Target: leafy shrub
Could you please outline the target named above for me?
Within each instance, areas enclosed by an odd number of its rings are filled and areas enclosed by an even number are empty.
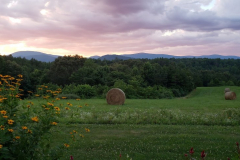
[[[91,98],[95,96],[96,96],[96,92],[93,87],[90,86],[90,85],[84,84],[86,85],[77,85],[75,89],[73,91],[74,94],[76,94],[82,98]]]

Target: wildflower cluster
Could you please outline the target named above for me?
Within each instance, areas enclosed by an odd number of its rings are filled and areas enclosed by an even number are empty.
[[[50,156],[50,159],[57,159],[63,154],[62,149],[70,147],[69,143],[65,143],[63,146],[57,147],[53,149],[49,149],[50,144],[51,144],[50,140],[52,135],[50,131],[51,128],[58,125],[58,120],[59,116],[61,116],[60,112],[61,110],[59,106],[55,105],[55,101],[61,100],[60,98],[56,98],[61,91],[61,89],[57,89],[56,91],[49,90],[47,85],[42,85],[38,87],[36,93],[28,91],[29,95],[36,97],[39,101],[36,107],[32,101],[29,101],[19,106],[20,97],[23,95],[20,93],[24,91],[19,88],[20,87],[23,76],[18,74],[18,78],[14,79],[16,78],[7,75],[7,76],[0,75],[0,138],[0,159],[13,159],[17,157],[20,159],[26,159],[26,157],[30,159],[48,159]],[[72,107],[71,103],[67,103],[68,107]]]

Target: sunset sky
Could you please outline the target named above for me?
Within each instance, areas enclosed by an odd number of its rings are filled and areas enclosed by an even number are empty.
[[[87,57],[95,55],[118,54],[130,54],[142,52],[158,54],[183,55],[194,55],[192,56],[215,54],[240,56],[240,0],[13,0],[0,0],[0,55],[9,54],[18,51],[24,51],[28,50],[60,55],[78,54]]]

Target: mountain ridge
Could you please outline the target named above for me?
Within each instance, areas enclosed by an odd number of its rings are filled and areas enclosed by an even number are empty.
[[[192,56],[191,55],[187,56],[177,56],[165,54],[161,54],[143,53],[136,53],[134,54],[130,54],[118,55],[112,54],[100,56],[97,56],[97,55],[89,57],[91,59],[110,60],[121,59],[119,60],[138,59],[146,59],[165,58],[169,58],[167,59],[174,58],[199,58],[218,59],[240,59],[240,57],[238,56],[227,56],[215,54],[210,55]],[[39,61],[46,62],[53,62],[56,58],[60,56],[61,55],[54,55],[41,52],[33,51],[19,51],[11,54],[14,57],[19,57],[29,59],[27,60],[35,59]]]
[[[54,55],[41,52],[35,51],[17,51],[19,52],[15,52],[11,54],[14,57],[18,57],[25,58],[29,60],[33,59],[44,62],[53,62],[56,58],[60,56],[61,55]]]

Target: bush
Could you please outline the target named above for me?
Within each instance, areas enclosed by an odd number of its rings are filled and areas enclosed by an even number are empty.
[[[91,98],[95,96],[96,96],[96,92],[93,87],[90,86],[90,85],[84,84],[86,85],[77,85],[75,89],[74,88],[73,93],[81,97],[82,98]]]

